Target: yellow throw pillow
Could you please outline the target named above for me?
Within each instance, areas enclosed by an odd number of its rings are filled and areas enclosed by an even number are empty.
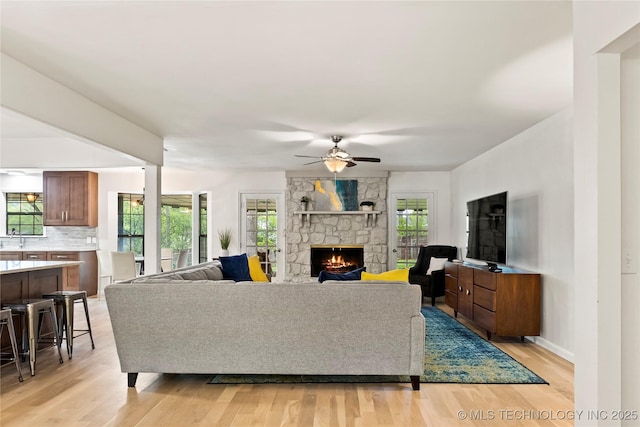
[[[409,269],[396,269],[377,274],[368,273],[363,271],[361,276],[361,280],[374,280],[395,281],[399,281],[408,282]]]
[[[249,270],[250,274],[252,280],[256,282],[269,282],[268,278],[262,269],[260,264],[259,257],[256,255],[248,257]]]

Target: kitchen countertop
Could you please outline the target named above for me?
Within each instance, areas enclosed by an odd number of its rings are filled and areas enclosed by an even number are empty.
[[[79,265],[83,263],[83,261],[0,261],[0,275],[41,270],[66,267]]]

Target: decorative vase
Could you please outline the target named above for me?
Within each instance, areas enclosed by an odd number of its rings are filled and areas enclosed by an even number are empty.
[[[221,256],[229,256],[229,250],[227,249],[222,249],[221,252]]]
[[[308,209],[308,202],[301,202],[301,207],[302,211],[307,211]]]
[[[373,206],[369,205],[365,205],[361,206],[361,208],[363,211],[371,211],[373,210]]]

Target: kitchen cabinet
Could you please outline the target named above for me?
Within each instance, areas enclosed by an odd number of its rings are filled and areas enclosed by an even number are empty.
[[[80,282],[79,266],[70,266],[72,267],[67,267],[62,279],[62,290],[79,290]],[[79,261],[79,256],[78,252],[71,252],[66,251],[62,252],[47,252],[47,261]]]
[[[66,268],[66,274],[63,274],[62,286],[62,290],[83,290],[87,292],[87,296],[97,295],[97,257],[95,251],[52,251],[47,253],[47,260],[52,261],[83,261],[80,265]]]
[[[44,171],[43,176],[43,222],[45,226],[87,226],[96,227],[98,223],[98,211],[97,207],[98,193],[98,176],[95,172],[81,171]]]
[[[35,261],[46,261],[47,259],[47,252],[43,251],[26,251],[22,252],[22,260]]]
[[[0,251],[0,260],[5,261],[17,261],[22,260],[22,252],[18,251]]]

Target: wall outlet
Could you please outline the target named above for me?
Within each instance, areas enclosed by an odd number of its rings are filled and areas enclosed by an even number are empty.
[[[637,274],[637,263],[636,250],[632,248],[623,248],[622,253],[622,274]]]
[[[95,243],[94,244],[97,242],[97,238],[96,237],[92,237],[91,239],[91,243]]]
[[[87,237],[86,240],[87,243],[91,243],[91,237]]]

